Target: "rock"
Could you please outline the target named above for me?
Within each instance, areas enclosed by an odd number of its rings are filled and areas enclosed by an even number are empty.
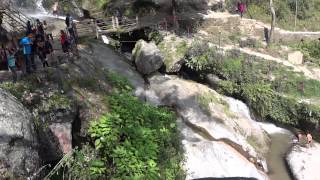
[[[60,148],[64,154],[65,154],[69,153],[72,149],[72,133],[71,135],[72,128],[71,123],[53,123],[55,124],[50,124],[49,127],[53,134],[58,138],[58,143],[59,141]]]
[[[179,116],[182,120],[182,124],[180,130],[184,136],[183,141],[186,159],[185,166],[187,170],[187,179],[211,177],[253,177],[259,179],[267,179],[267,176],[255,166],[260,158],[261,162],[265,162],[264,156],[268,150],[269,138],[261,128],[259,124],[251,119],[248,108],[242,102],[222,96],[206,86],[196,83],[180,79],[174,76],[169,76],[155,75],[149,78],[150,88],[146,93],[146,100],[157,105],[162,105],[174,107]],[[241,166],[242,167],[240,171],[234,170]],[[263,169],[267,172],[267,166]],[[252,158],[253,163],[249,162]]]
[[[188,42],[188,39],[179,37],[175,35],[171,34],[172,35],[165,36],[163,40],[158,46],[161,52],[164,56],[164,63],[166,68],[166,72],[169,73],[175,73],[179,72],[182,66],[185,62],[184,58],[188,50],[191,43],[192,42]]]
[[[288,56],[288,61],[293,64],[298,65],[304,64],[303,63],[303,53],[299,52],[301,51],[296,51],[292,53],[289,53]]]
[[[222,80],[220,78],[213,74],[207,74],[205,80],[206,78],[206,81],[209,85],[211,87],[214,89],[215,89],[219,86],[219,82]]]
[[[3,90],[0,89],[0,130],[1,134],[0,139],[1,143],[0,148],[0,179],[5,179],[9,177],[16,179],[21,178],[26,179],[35,173],[39,167],[39,163],[40,161],[38,153],[38,143],[37,136],[34,130],[33,124],[33,120],[31,114],[11,95]]]
[[[243,37],[245,38],[241,38],[239,42],[239,46],[242,48],[247,47],[256,48],[258,43],[256,39],[248,37]]]
[[[245,179],[251,177],[255,177],[251,179],[259,179],[266,180],[268,179],[264,173],[258,171],[252,163],[245,159],[241,159],[241,155],[238,154],[238,152],[230,150],[230,146],[222,142],[218,142],[210,141],[197,134],[192,131],[193,130],[182,123],[184,122],[178,121],[179,127],[183,137],[182,143],[185,150],[186,162],[188,170],[186,180],[193,179],[211,177],[223,177],[229,179],[226,177],[237,177],[240,179]]]
[[[288,154],[286,158],[286,160],[291,171],[293,175],[296,180],[319,180],[319,176],[318,173],[320,165],[320,144],[315,142],[311,148],[306,148],[299,145],[295,145]]]
[[[160,51],[154,43],[148,43],[142,40],[141,40],[139,41],[138,41],[133,51],[133,58],[137,67],[137,70],[141,73],[145,75],[147,75],[160,69],[163,64],[164,60],[163,56]]]

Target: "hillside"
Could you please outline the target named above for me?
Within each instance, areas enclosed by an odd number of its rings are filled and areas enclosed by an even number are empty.
[[[235,10],[236,1],[230,0],[139,0],[59,1],[58,16],[52,14],[50,9],[56,0],[33,1],[28,4],[21,0],[17,0],[14,6],[18,13],[48,22],[48,30],[41,32],[38,24],[31,40],[34,44],[34,62],[31,58],[29,66],[25,46],[18,45],[20,36],[17,28],[6,29],[3,52],[11,53],[12,48],[16,50],[17,81],[13,80],[15,74],[9,63],[9,58],[4,59],[0,76],[0,129],[4,132],[0,136],[0,179],[157,179],[173,180],[213,178],[275,180],[318,180],[316,169],[320,166],[320,159],[317,154],[320,150],[320,57],[319,44],[320,32],[317,32],[318,1],[299,1],[297,31],[291,31],[294,13],[293,1],[275,0],[277,22],[271,43],[265,41],[270,32],[268,5],[266,0],[245,1],[248,10],[242,19]],[[48,53],[45,59],[41,56],[42,40],[36,37],[45,35],[52,32],[53,54]],[[66,27],[64,14],[70,13],[73,17],[75,36]],[[6,20],[1,25],[5,29],[11,22]],[[66,51],[64,42],[70,43]],[[62,30],[67,32],[65,41]],[[44,60],[48,60],[48,67],[44,65]]]

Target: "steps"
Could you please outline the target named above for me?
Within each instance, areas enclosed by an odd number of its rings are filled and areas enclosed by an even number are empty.
[[[17,9],[13,8],[12,6],[6,5],[7,6],[0,7],[0,13],[2,13],[3,17],[3,21],[1,26],[8,32],[16,32],[21,33],[25,31],[26,27],[27,21],[30,21],[32,24],[34,21],[33,19],[28,17],[22,13],[22,12]]]

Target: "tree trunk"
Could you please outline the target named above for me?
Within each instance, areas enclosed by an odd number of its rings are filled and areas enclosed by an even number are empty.
[[[272,16],[271,25],[270,31],[269,40],[267,40],[268,45],[269,45],[273,42],[274,36],[273,38],[274,34],[274,31],[276,19],[276,16],[273,4],[273,0],[270,0],[269,3],[271,15]]]

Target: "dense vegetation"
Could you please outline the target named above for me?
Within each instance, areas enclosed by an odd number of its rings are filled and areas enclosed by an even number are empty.
[[[297,30],[303,30],[318,31],[320,30],[319,21],[320,13],[319,15],[320,9],[320,0],[298,0]],[[277,26],[281,27],[285,29],[292,30],[294,29],[295,7],[295,0],[274,0],[274,4],[277,18]],[[270,23],[271,17],[269,9],[269,0],[244,0],[247,4],[247,13],[244,15],[249,18],[261,20],[265,22]],[[227,6],[230,11],[235,12],[237,0],[227,0]]]
[[[94,148],[88,145],[84,146],[82,150],[75,151],[73,155],[62,160],[49,176],[53,176],[58,172],[64,169],[66,177],[81,179],[148,179],[184,179],[184,173],[181,168],[182,156],[181,146],[174,113],[165,108],[158,108],[142,102],[137,98],[131,95],[131,88],[126,80],[110,72],[108,77],[114,88],[114,92],[110,95],[106,97],[106,102],[110,108],[110,112],[106,112],[99,120],[94,122],[89,129],[89,133],[94,143]]]
[[[304,41],[297,44],[290,44],[288,45],[294,48],[294,49],[299,50],[304,54],[304,61],[312,65],[318,66],[319,68],[320,64],[320,41],[318,40],[316,41]]]
[[[219,83],[218,91],[229,96],[233,96],[242,100],[261,118],[265,120],[270,120],[274,122],[297,127],[309,130],[314,130],[319,126],[320,112],[320,108],[315,105],[300,103],[301,100],[310,99],[317,99],[320,95],[319,91],[320,87],[320,81],[308,79],[304,76],[284,66],[274,62],[266,61],[252,57],[246,57],[239,52],[234,50],[223,56],[218,51],[213,48],[209,48],[207,43],[196,41],[191,47],[187,59],[187,66],[191,69],[198,73],[201,77],[205,77],[205,75],[211,73],[216,75],[222,79]]]

